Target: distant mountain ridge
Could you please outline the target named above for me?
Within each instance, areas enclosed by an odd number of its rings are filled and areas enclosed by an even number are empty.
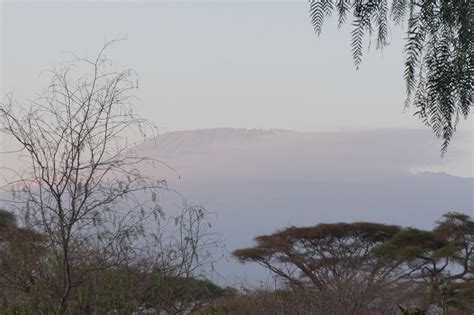
[[[234,147],[247,144],[259,138],[293,133],[297,132],[280,129],[266,129],[248,128],[244,129],[228,128],[213,128],[211,129],[205,129],[182,131],[175,131],[162,134],[153,139],[146,141],[141,147],[143,148],[151,146],[158,150],[162,155],[167,156],[194,151],[205,151],[220,146],[219,148]]]
[[[346,132],[305,133],[274,129],[269,130],[224,128],[166,133],[137,147],[138,153],[162,160],[172,166],[174,170],[164,166],[147,169],[145,174],[167,179],[170,186],[180,192],[191,201],[204,204],[209,211],[216,213],[217,219],[214,225],[217,232],[221,233],[229,251],[249,245],[254,237],[290,225],[308,226],[322,222],[339,222],[370,221],[428,228],[445,212],[456,211],[473,214],[474,179],[457,177],[441,172],[420,172],[416,170],[448,162],[439,158],[439,148],[429,131],[405,130],[389,130]],[[262,279],[262,270],[254,266],[244,266],[232,261],[216,265],[219,273],[226,277],[235,273],[253,280]]]
[[[136,148],[141,154],[162,160],[176,169],[181,176],[191,178],[202,175],[206,178],[228,176],[247,176],[257,171],[261,177],[283,177],[294,176],[308,178],[325,178],[344,177],[358,180],[362,177],[366,177],[408,174],[426,166],[438,164],[445,161],[440,159],[438,148],[433,142],[432,135],[425,131],[396,130],[329,132],[299,132],[277,129],[248,129],[216,128],[199,130],[168,132],[149,140]],[[172,181],[173,175],[162,167],[161,171]]]

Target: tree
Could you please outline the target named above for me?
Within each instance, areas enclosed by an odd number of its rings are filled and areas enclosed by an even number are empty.
[[[213,262],[211,255],[219,245],[215,235],[209,232],[210,224],[208,213],[202,207],[186,204],[176,216],[167,216],[160,219],[159,234],[143,235],[139,240],[144,244],[139,247],[135,246],[119,263],[107,268],[84,274],[72,291],[65,312],[69,314],[107,314],[112,313],[127,314],[144,311],[160,311],[164,310],[170,314],[182,313],[197,309],[210,300],[223,294],[223,290],[206,279],[208,269]],[[47,237],[27,228],[19,227],[15,217],[12,213],[0,210],[0,289],[0,314],[56,313],[55,300],[63,292],[57,276],[58,269],[54,254],[48,246]],[[96,256],[101,257],[100,253],[95,252],[90,248],[80,247],[85,252],[75,252],[84,259],[75,261],[74,268],[81,270],[96,266]]]
[[[214,261],[212,256],[221,244],[214,234],[209,232],[210,226],[209,213],[199,206],[186,204],[176,216],[164,216],[159,222],[159,233],[148,236],[141,237],[140,241],[147,244],[139,248],[135,248],[135,255],[128,255],[127,260],[118,265],[103,271],[88,275],[80,285],[74,302],[76,306],[72,309],[72,313],[80,313],[107,314],[113,312],[123,314],[128,314],[136,312],[156,312],[165,311],[169,314],[180,314],[197,309],[204,303],[222,294],[222,290],[211,282],[206,279],[208,269]]]
[[[425,231],[412,228],[403,229],[390,240],[374,249],[374,252],[378,255],[406,261],[412,270],[411,277],[428,282],[430,289],[432,302],[445,309],[451,306],[474,310],[474,221],[467,215],[459,213],[446,213],[432,231]]]
[[[351,44],[354,63],[358,68],[362,60],[363,44],[364,37],[375,35],[377,49],[381,49],[389,44],[390,18],[397,26],[407,22],[407,34],[405,48],[405,63],[404,76],[406,83],[406,101],[405,106],[414,105],[417,110],[415,114],[427,125],[431,127],[437,137],[443,140],[441,151],[444,154],[454,134],[460,118],[468,118],[472,104],[472,92],[474,72],[473,29],[474,25],[473,16],[474,2],[467,0],[456,0],[452,1],[438,0],[379,0],[310,0],[310,14],[312,23],[317,34],[320,35],[325,19],[335,12],[338,17],[339,27],[348,22],[350,13],[353,17],[352,23],[353,27]]]
[[[360,313],[364,307],[370,308],[375,301],[381,303],[387,295],[391,295],[392,284],[406,275],[406,271],[400,268],[401,263],[394,259],[379,259],[372,254],[372,250],[377,246],[389,240],[400,230],[399,226],[360,222],[354,223],[319,224],[312,227],[290,227],[272,234],[256,237],[256,246],[244,249],[237,250],[232,254],[242,262],[256,262],[269,270],[295,290],[308,290],[316,292],[313,296],[318,296],[322,297],[319,304],[332,302],[333,312],[343,303],[351,313]],[[324,311],[331,313],[328,308]]]
[[[0,288],[0,312],[7,310],[14,312],[15,309],[19,314],[25,311],[14,307],[10,308],[11,301],[19,299],[29,300],[34,304],[39,304],[43,300],[48,298],[40,292],[42,284],[36,280],[41,279],[46,280],[45,274],[43,266],[43,262],[47,256],[44,236],[30,229],[19,227],[14,214],[0,209]]]
[[[235,251],[233,255],[242,262],[256,262],[273,273],[278,278],[283,280],[284,285],[298,295],[308,295],[308,301],[320,308],[316,313],[381,313],[398,311],[398,305],[428,309],[432,307],[440,308],[446,313],[451,310],[472,312],[474,307],[474,221],[467,215],[458,213],[447,213],[437,223],[434,229],[430,231],[373,223],[351,223],[319,224],[312,227],[290,227],[271,234],[256,237],[256,246]]]
[[[51,262],[58,270],[57,286],[61,293],[52,296],[56,304],[55,312],[62,313],[66,311],[71,293],[85,278],[88,274],[116,266],[135,252],[140,243],[135,241],[144,231],[149,221],[161,217],[161,209],[157,203],[157,192],[167,187],[165,182],[146,177],[138,171],[138,166],[150,159],[136,156],[131,149],[133,136],[147,137],[145,132],[152,124],[137,115],[132,104],[132,91],[138,87],[135,72],[128,69],[117,71],[111,69],[111,63],[106,58],[104,52],[115,40],[107,43],[94,59],[74,57],[73,62],[50,71],[51,79],[42,96],[23,107],[11,98],[0,106],[0,130],[15,141],[26,156],[28,168],[26,173],[17,173],[17,180],[9,185],[13,193],[12,205],[20,205],[16,212],[21,214],[27,228],[45,235],[47,239],[47,250],[52,252]]]
[[[151,245],[146,248],[147,254],[141,255],[146,259],[148,253],[149,266],[147,270],[149,275],[147,288],[145,294],[147,304],[157,309],[165,310],[168,314],[180,314],[196,310],[206,301],[222,293],[217,287],[204,277],[212,273],[217,253],[220,249],[221,244],[217,235],[211,232],[210,214],[202,206],[190,205],[185,202],[184,207],[178,215],[169,219],[159,226],[159,233],[154,236]]]

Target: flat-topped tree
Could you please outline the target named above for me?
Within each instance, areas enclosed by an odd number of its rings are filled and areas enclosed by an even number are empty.
[[[403,260],[413,271],[410,276],[415,279],[422,279],[428,283],[431,291],[431,302],[445,308],[452,306],[474,310],[474,222],[469,215],[453,212],[444,215],[431,232],[412,228],[403,229],[390,240],[374,249],[374,254],[391,259]]]
[[[419,276],[435,278],[439,276],[445,276],[452,280],[474,281],[473,267],[474,249],[474,221],[467,215],[459,213],[446,213],[437,224],[433,231],[426,231],[413,228],[406,228],[395,234],[393,238],[374,249],[374,253],[379,256],[383,256],[402,259],[412,264],[418,264]],[[453,269],[452,264],[458,265],[458,267]]]
[[[389,240],[401,229],[397,226],[363,222],[353,223],[320,224],[310,227],[290,227],[268,235],[259,236],[255,238],[256,246],[234,251],[232,255],[242,262],[256,262],[269,270],[286,284],[295,289],[306,289],[315,290],[333,297],[353,299],[353,305],[363,307],[379,297],[390,284],[405,275],[405,271],[399,268],[401,264],[397,261],[392,259],[380,259],[372,255],[373,248]]]

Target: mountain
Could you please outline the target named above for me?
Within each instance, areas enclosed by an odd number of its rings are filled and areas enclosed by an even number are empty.
[[[296,132],[276,129],[233,129],[228,128],[173,132],[163,134],[138,146],[136,150],[141,154],[161,160],[166,164],[158,164],[146,170],[147,174],[168,180],[170,187],[180,192],[192,202],[204,204],[208,210],[216,214],[215,229],[222,237],[229,252],[252,243],[253,237],[291,225],[307,226],[322,222],[355,221],[371,221],[429,228],[446,211],[457,211],[473,214],[473,195],[474,179],[457,177],[441,172],[415,172],[419,169],[428,169],[432,166],[446,166],[457,161],[455,154],[443,160],[439,157],[439,147],[429,132],[413,130],[385,130],[313,133]],[[263,280],[267,274],[255,266],[243,266],[231,260],[217,265],[217,270],[228,283],[232,274],[251,280]]]

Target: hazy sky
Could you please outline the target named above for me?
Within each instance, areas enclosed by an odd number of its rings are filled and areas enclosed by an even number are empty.
[[[334,23],[328,24],[321,38],[315,37],[308,15],[307,0],[282,2],[272,1],[233,1],[151,2],[133,1],[92,3],[63,1],[49,2],[2,2],[2,93],[14,90],[17,96],[32,96],[34,91],[39,91],[38,74],[66,57],[62,52],[69,51],[91,56],[100,48],[104,41],[122,34],[129,39],[113,47],[107,55],[117,63],[134,68],[140,75],[140,87],[141,110],[155,120],[160,127],[169,130],[215,127],[238,127],[283,128],[297,130],[312,130],[390,127],[422,127],[412,115],[413,108],[403,112],[404,86],[402,78],[403,46],[403,31],[398,27],[391,27],[392,45],[381,53],[373,47],[365,57],[361,69],[356,72],[351,59],[349,30],[338,31]],[[471,121],[461,123],[461,127],[467,128]]]
[[[157,123],[161,131],[218,127],[280,128],[301,131],[389,128],[426,128],[412,115],[414,108],[403,109],[404,94],[403,69],[403,30],[396,26],[391,27],[392,44],[382,52],[375,50],[375,43],[366,54],[360,70],[356,71],[352,62],[350,46],[350,27],[338,32],[335,22],[327,24],[321,37],[315,36],[308,15],[308,1],[194,1],[186,2],[170,1],[74,2],[70,1],[42,2],[3,2],[1,20],[2,33],[1,50],[2,95],[13,90],[18,99],[34,97],[41,87],[40,72],[67,58],[64,51],[72,51],[80,55],[94,56],[105,41],[123,35],[129,39],[116,45],[106,53],[116,64],[134,68],[140,76],[139,111]],[[462,121],[459,129],[469,136],[472,132],[473,119]],[[461,137],[456,137],[452,145],[460,145]],[[467,143],[472,145],[472,136]]]
[[[456,191],[458,186],[444,187],[445,181],[415,180],[393,184],[383,178],[389,170],[410,158],[418,171],[443,171],[458,176],[473,177],[473,118],[462,121],[445,160],[439,157],[440,142],[428,136],[419,147],[413,134],[402,129],[427,129],[413,114],[414,108],[404,110],[403,47],[405,34],[400,27],[391,27],[391,45],[382,52],[375,50],[375,42],[365,54],[360,70],[356,71],[352,59],[350,45],[350,26],[338,32],[336,22],[326,24],[321,38],[315,35],[309,19],[307,0],[273,1],[143,1],[99,2],[85,1],[25,2],[0,0],[1,18],[1,95],[13,91],[19,101],[34,97],[40,91],[45,78],[38,74],[69,57],[63,52],[70,51],[83,56],[93,57],[106,41],[121,36],[129,38],[107,50],[107,55],[118,66],[132,67],[140,75],[138,111],[156,123],[162,132],[178,130],[224,127],[245,128],[278,128],[299,131],[332,131],[368,129],[397,128],[397,137],[384,137],[385,131],[373,131],[378,141],[365,140],[367,151],[356,142],[346,141],[342,145],[334,140],[322,149],[326,160],[318,161],[320,154],[307,155],[306,164],[291,162],[286,171],[291,172],[294,166],[313,165],[326,172],[341,172],[366,166],[368,170],[380,172],[381,179],[372,186],[328,184],[324,183],[314,186],[304,183],[303,192],[284,188],[284,192],[271,197],[272,189],[258,183],[253,186],[243,185],[249,194],[234,193],[232,180],[209,187],[200,183],[188,191],[195,202],[209,202],[210,210],[220,212],[227,225],[218,225],[229,240],[244,239],[248,242],[258,233],[272,230],[291,220],[284,215],[290,208],[297,224],[331,218],[335,220],[404,217],[410,212],[421,218],[419,208],[431,213],[453,209],[437,209],[455,200],[470,205],[463,190]],[[278,160],[304,153],[304,149],[276,149],[270,146],[264,153]],[[268,220],[268,210],[274,211],[273,205],[284,207],[286,201],[289,205],[276,220]],[[2,166],[16,164],[18,155],[0,155],[0,176]],[[226,160],[218,158],[206,174],[232,168],[216,168]],[[314,205],[328,205],[327,216],[314,212]],[[227,202],[212,203],[227,193],[234,197]],[[251,159],[250,168],[267,164],[267,158],[260,164]],[[230,155],[236,165],[241,162],[238,155]],[[0,135],[0,147],[5,146],[5,137]],[[257,197],[259,193],[268,193],[268,199]],[[233,273],[237,274],[235,265],[229,265]],[[374,192],[374,196],[366,197],[366,192]],[[202,167],[200,159],[193,166]],[[269,187],[281,188],[278,182]],[[352,176],[357,180],[365,176]],[[352,211],[351,216],[342,217]]]

